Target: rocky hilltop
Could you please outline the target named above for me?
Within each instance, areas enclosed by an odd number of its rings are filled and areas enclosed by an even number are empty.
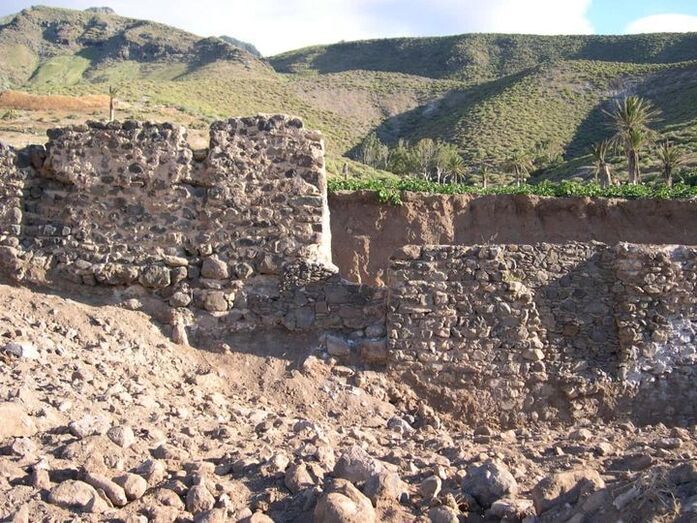
[[[0,85],[15,85],[24,83],[37,73],[36,69],[58,57],[69,57],[73,68],[82,67],[81,74],[89,74],[89,70],[108,64],[130,62],[156,64],[160,66],[178,64],[192,68],[219,61],[262,66],[257,58],[244,49],[244,45],[220,38],[204,38],[158,23],[121,17],[110,8],[94,8],[83,11],[77,11],[39,6],[27,9],[10,18],[0,28],[0,50],[8,59],[0,62]]]

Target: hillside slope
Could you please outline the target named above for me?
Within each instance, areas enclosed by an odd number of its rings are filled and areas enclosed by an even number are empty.
[[[697,33],[615,36],[548,36],[492,34],[469,34],[446,37],[424,38],[402,38],[351,42],[307,48],[282,54],[270,59],[276,70],[286,73],[312,71],[324,73],[364,70],[395,72],[437,78],[452,78],[474,83],[519,73],[546,63],[564,60],[580,60],[643,64],[681,62],[697,58]]]
[[[697,123],[693,100],[697,82],[697,33],[614,36],[550,36],[473,34],[434,38],[405,38],[352,42],[306,48],[272,57],[270,61],[276,70],[288,75],[300,75],[312,78],[336,74],[356,74],[363,70],[386,74],[408,74],[432,79],[436,82],[447,80],[456,83],[421,105],[385,120],[375,129],[384,142],[395,143],[400,137],[413,141],[423,138],[440,139],[457,144],[468,163],[485,157],[500,165],[515,150],[533,152],[545,147],[561,153],[566,163],[547,176],[564,177],[581,173],[578,168],[589,163],[588,153],[591,144],[610,135],[604,112],[617,97],[637,94],[650,99],[663,113],[655,128],[691,151],[696,151]],[[650,171],[654,166],[648,158],[643,166]]]
[[[561,153],[564,163],[543,175],[554,178],[588,174],[590,144],[609,135],[603,111],[618,97],[635,94],[647,97],[663,111],[662,119],[655,124],[656,129],[697,153],[697,33],[612,36],[464,35],[434,38],[406,38],[344,43],[300,49],[264,60],[254,55],[255,48],[228,38],[202,38],[157,23],[124,18],[104,9],[77,11],[39,7],[28,9],[0,23],[0,89],[8,87],[42,97],[29,99],[9,93],[0,96],[0,139],[19,145],[42,141],[46,128],[106,116],[106,102],[94,103],[113,86],[119,87],[117,117],[174,121],[189,126],[194,143],[205,147],[205,130],[212,119],[261,112],[284,112],[302,116],[308,126],[320,129],[326,136],[330,173],[340,173],[347,163],[353,176],[374,172],[347,158],[370,132],[376,131],[385,142],[394,143],[401,138],[413,141],[426,137],[455,143],[468,163],[475,164],[484,157],[501,166],[514,150],[533,152],[546,148]],[[650,155],[644,155],[644,171],[656,170]]]
[[[132,75],[146,77],[157,71],[175,75],[217,61],[225,61],[248,67],[266,67],[256,57],[240,47],[218,38],[202,38],[161,24],[121,17],[106,9],[94,9],[82,11],[43,7],[32,7],[8,19],[0,28],[0,55],[4,57],[0,62],[0,86],[14,86],[26,83],[52,83],[58,85],[71,84],[108,73],[110,68],[131,64]]]

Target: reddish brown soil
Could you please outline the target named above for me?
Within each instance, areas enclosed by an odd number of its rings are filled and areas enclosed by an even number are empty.
[[[403,198],[403,205],[397,206],[379,203],[373,193],[365,192],[345,192],[329,196],[334,262],[345,276],[352,280],[370,284],[384,284],[389,259],[394,250],[406,244],[444,244],[519,243],[586,241],[594,240],[611,244],[621,242],[664,244],[697,244],[697,200],[631,200],[572,198],[545,198],[533,196],[513,196],[427,195],[408,193]]]

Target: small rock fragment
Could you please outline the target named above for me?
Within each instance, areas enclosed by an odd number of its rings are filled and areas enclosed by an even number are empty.
[[[33,360],[37,360],[41,357],[38,350],[32,342],[24,341],[18,342],[10,342],[3,347],[3,351],[13,355],[19,358]]]
[[[111,441],[117,445],[122,448],[129,448],[135,441],[135,436],[133,430],[129,426],[123,425],[111,427],[107,432],[107,436]]]
[[[84,481],[96,489],[101,490],[116,507],[124,507],[128,502],[126,494],[123,488],[105,476],[89,472],[85,474]]]
[[[140,475],[129,473],[127,473],[114,478],[113,482],[122,487],[128,500],[131,501],[139,499],[144,495],[148,487],[147,481]]]

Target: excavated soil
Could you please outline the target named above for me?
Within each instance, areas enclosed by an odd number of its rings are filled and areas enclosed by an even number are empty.
[[[279,336],[264,351],[232,346],[216,353],[173,344],[146,315],[117,307],[86,303],[78,296],[68,297],[0,285],[0,510],[0,519],[15,522],[103,521],[144,522],[393,522],[592,522],[694,521],[697,509],[697,427],[634,426],[630,423],[597,424],[585,419],[572,426],[531,425],[512,431],[498,431],[485,426],[472,427],[433,411],[385,371],[340,364],[317,347]],[[23,357],[12,350],[24,346]]]
[[[371,192],[343,192],[329,196],[331,219],[333,261],[348,279],[367,284],[384,284],[390,255],[398,248],[410,244],[446,244],[467,245],[491,243],[529,244],[538,242],[561,243],[572,241],[598,241],[610,244],[619,242],[697,245],[697,200],[630,200],[575,198],[545,198],[533,196],[504,195],[494,196],[405,194],[401,206],[380,203]]]

